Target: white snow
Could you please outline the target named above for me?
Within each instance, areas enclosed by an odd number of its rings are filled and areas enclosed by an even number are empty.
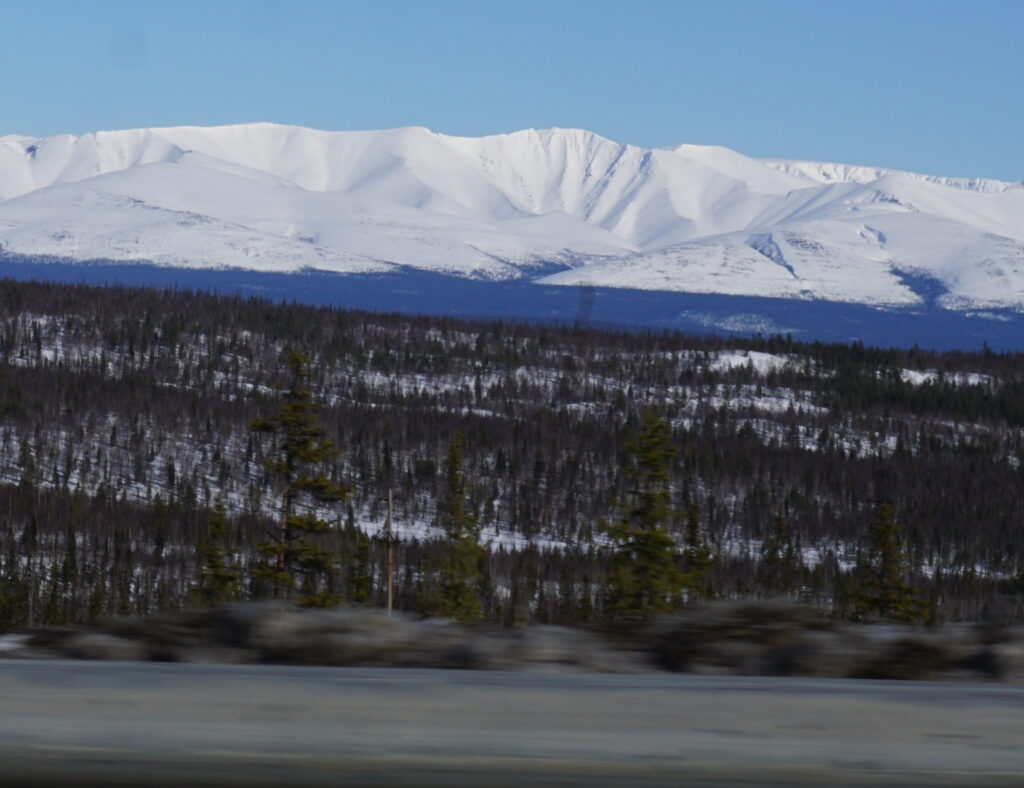
[[[755,351],[723,351],[718,353],[715,359],[709,364],[709,368],[721,371],[729,371],[735,368],[750,366],[760,375],[781,370],[788,365],[794,366],[797,362],[789,357]]]
[[[397,264],[457,275],[499,279],[537,276],[541,265],[564,269],[536,280],[548,284],[583,285],[843,301],[888,306],[921,304],[912,277],[934,279],[945,291],[938,303],[950,309],[1024,309],[1024,184],[971,178],[950,178],[841,164],[755,159],[721,147],[688,145],[648,150],[575,129],[530,130],[478,138],[444,136],[420,127],[341,133],[255,122],[236,126],[145,129],[47,137],[0,136],[0,251],[73,260],[151,261],[161,265],[287,271],[311,268],[341,272],[380,272]]]
[[[913,385],[922,385],[926,383],[943,382],[949,383],[955,386],[982,386],[989,385],[992,381],[990,376],[978,373],[954,372],[943,374],[936,370],[922,370],[901,369],[900,373],[902,380]]]

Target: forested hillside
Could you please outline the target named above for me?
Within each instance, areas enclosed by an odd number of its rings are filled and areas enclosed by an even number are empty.
[[[471,513],[487,546],[479,590],[485,617],[508,625],[529,620],[578,623],[601,617],[609,555],[603,520],[614,520],[629,492],[626,448],[650,406],[668,422],[675,453],[669,468],[670,530],[682,551],[696,540],[709,549],[710,571],[692,596],[792,595],[852,616],[876,508],[891,502],[906,566],[901,570],[936,620],[1024,617],[1024,468],[1024,355],[886,350],[796,342],[788,338],[734,340],[341,311],[187,292],[28,283],[0,281],[0,627],[78,621],[189,604],[199,568],[196,545],[208,540],[211,509],[219,500],[226,509],[226,558],[239,570],[243,597],[267,592],[247,571],[277,516],[279,490],[263,462],[274,445],[250,429],[250,421],[274,413],[287,378],[282,356],[291,349],[308,354],[320,420],[342,453],[330,466],[331,480],[352,490],[347,501],[318,512],[333,525],[323,539],[342,556],[335,590],[349,603],[381,603],[384,547],[369,539],[382,525],[387,491],[393,489],[398,547],[397,606],[422,610],[427,580],[443,549],[435,523],[445,484],[444,462],[457,431],[466,435],[461,459]]]

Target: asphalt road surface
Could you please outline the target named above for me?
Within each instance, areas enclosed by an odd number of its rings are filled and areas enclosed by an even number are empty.
[[[1024,686],[663,675],[640,676],[125,663],[0,661],[0,783],[7,785],[291,785],[476,786],[819,785],[1024,785]]]

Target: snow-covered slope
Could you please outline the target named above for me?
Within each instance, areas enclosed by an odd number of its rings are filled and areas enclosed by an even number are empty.
[[[832,300],[893,306],[921,304],[923,281],[948,309],[1024,308],[1024,185],[981,179],[946,178],[840,164],[753,159],[724,148],[688,145],[652,150],[619,144],[582,130],[532,130],[480,138],[449,137],[418,127],[375,132],[326,132],[269,123],[207,128],[143,129],[46,138],[0,137],[0,246],[6,253],[83,260],[147,261],[163,265],[289,271],[307,268],[354,273],[389,271],[397,265],[488,279],[534,277],[544,283]]]

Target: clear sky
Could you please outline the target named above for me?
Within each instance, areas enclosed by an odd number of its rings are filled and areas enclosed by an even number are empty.
[[[941,0],[721,0],[717,2],[566,0],[377,0],[373,2],[244,0],[78,0],[70,2],[0,0],[0,132],[38,136],[144,126],[205,125],[263,120],[329,129],[359,129],[422,125],[443,133],[474,135],[555,126],[587,128],[617,141],[652,147],[687,142],[724,145],[750,155],[816,159],[895,167],[939,174],[1024,179],[1024,0],[945,2]]]

